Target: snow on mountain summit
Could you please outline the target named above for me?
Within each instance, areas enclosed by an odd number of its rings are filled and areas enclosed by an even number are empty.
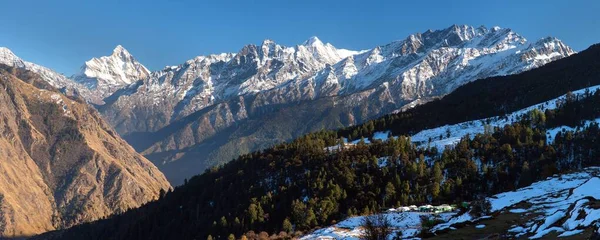
[[[16,67],[24,67],[24,62],[18,57],[9,49],[5,47],[0,47],[0,63]]]
[[[304,47],[314,55],[318,59],[326,61],[331,64],[335,63],[347,57],[361,53],[358,51],[343,49],[338,49],[329,43],[323,43],[317,36],[312,36],[296,48],[300,49],[302,45]]]
[[[316,36],[313,36],[311,37],[302,44],[303,45],[307,46],[316,45],[321,45],[323,44],[320,39]]]
[[[43,66],[30,62],[24,60],[17,56],[9,49],[5,47],[0,47],[0,64],[4,64],[13,67],[27,70],[38,74],[47,82],[52,86],[61,90],[65,95],[80,96],[90,102],[99,103],[103,100],[95,96],[88,90],[84,87],[61,74]]]
[[[113,51],[111,55],[98,58],[93,58],[85,63],[81,68],[80,73],[73,76],[73,79],[78,82],[83,84],[91,90],[96,92],[103,97],[107,97],[116,91],[135,82],[146,78],[150,75],[150,71],[140,63],[122,46],[118,45]]]

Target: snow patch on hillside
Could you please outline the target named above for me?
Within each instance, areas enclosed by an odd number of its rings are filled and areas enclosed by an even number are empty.
[[[445,146],[454,145],[463,137],[467,135],[473,137],[477,134],[484,133],[486,124],[492,128],[497,127],[502,127],[506,125],[514,123],[534,109],[538,109],[542,111],[549,109],[556,109],[560,102],[565,101],[566,97],[566,94],[557,98],[525,108],[504,116],[499,116],[483,119],[470,121],[451,125],[447,125],[431,129],[421,131],[411,137],[411,140],[416,144],[420,146],[429,146],[438,148],[438,150],[443,150]],[[574,94],[578,96],[583,96],[588,90],[591,94],[600,89],[600,84],[592,87],[582,89],[572,92]],[[549,130],[548,135],[549,139],[552,139],[558,131],[562,131],[562,129],[568,130],[568,127],[561,127],[563,128]]]
[[[457,213],[451,212],[438,214],[414,212],[393,212],[391,213],[381,213],[390,221],[393,232],[387,239],[391,239],[397,234],[401,234],[400,238],[412,238],[421,232],[421,224],[422,218],[437,219],[445,222],[452,218]],[[332,226],[317,230],[300,238],[300,239],[304,240],[324,238],[328,238],[350,240],[359,240],[364,233],[364,231],[361,226],[365,216],[359,216],[357,217],[352,217]]]
[[[562,126],[550,129],[546,130],[547,140],[548,143],[553,143],[554,139],[559,132],[564,133],[568,131],[572,131],[574,132],[578,130],[579,129],[583,129],[588,127],[592,124],[595,123],[600,124],[600,118],[596,118],[598,119],[590,120],[586,120],[583,124],[582,126],[574,127],[566,126]]]
[[[534,216],[529,220],[513,226],[507,232],[514,237],[528,236],[532,239],[542,238],[553,231],[563,236],[571,236],[581,233],[584,229],[600,222],[600,209],[597,209],[597,204],[591,204],[591,199],[600,199],[600,177],[600,167],[590,167],[579,172],[555,176],[514,191],[497,194],[486,199],[490,203],[492,215],[507,213],[517,213],[523,216]],[[434,227],[433,231],[451,229],[454,224],[466,222],[478,222],[466,213],[451,219],[446,223],[440,224]],[[527,207],[516,208],[516,204],[527,203]]]

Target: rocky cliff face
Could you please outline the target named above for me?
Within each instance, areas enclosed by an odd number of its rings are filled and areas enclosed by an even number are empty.
[[[139,80],[147,78],[151,72],[147,68],[137,61],[126,49],[120,45],[115,48],[110,56],[105,56],[98,58],[94,58],[86,62],[81,68],[80,73],[72,77],[77,82],[85,86],[96,95],[104,98],[112,94],[116,91],[132,84]]]
[[[93,108],[81,100],[63,95],[50,85],[44,77],[27,70],[0,65],[0,237],[13,237],[26,236],[94,220],[138,206],[148,201],[158,198],[161,189],[167,190],[171,187],[162,173],[151,163],[121,139]]]

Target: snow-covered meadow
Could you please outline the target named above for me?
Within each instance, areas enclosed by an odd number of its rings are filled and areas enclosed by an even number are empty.
[[[511,226],[504,235],[506,238],[525,237],[532,239],[542,238],[553,232],[562,237],[580,234],[587,228],[600,223],[600,209],[595,199],[600,199],[600,167],[590,167],[578,172],[552,177],[515,191],[501,193],[487,198],[491,207],[488,215],[476,218],[470,213],[449,212],[440,214],[413,212],[395,212],[381,213],[390,221],[394,231],[388,238],[392,239],[398,232],[402,238],[416,238],[421,231],[421,216],[443,221],[432,228],[432,232],[452,231],[460,228],[460,224],[469,223],[479,229],[484,229],[486,225],[478,222],[484,220],[488,220],[499,214],[519,214],[523,216],[530,216],[522,223]],[[302,237],[301,239],[359,239],[364,232],[361,226],[364,216],[349,218],[332,226],[320,229]]]
[[[422,217],[432,219],[440,220],[445,222],[452,218],[457,212],[449,212],[437,214],[432,213],[410,212],[389,212],[387,213],[382,213],[390,222],[393,230],[391,235],[387,238],[391,239],[396,236],[403,238],[415,238],[421,231],[421,227]],[[361,226],[364,216],[359,216],[357,217],[352,217],[332,226],[320,229],[302,237],[303,240],[314,239],[338,239],[351,240],[360,239],[364,232]]]

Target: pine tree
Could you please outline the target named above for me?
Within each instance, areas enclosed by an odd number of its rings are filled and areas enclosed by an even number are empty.
[[[430,189],[431,193],[433,199],[437,199],[440,193],[440,184],[437,182],[433,182],[432,184],[431,191]]]
[[[227,226],[227,221],[225,217],[226,216],[222,216],[220,220],[220,224],[222,228],[226,228]]]
[[[258,214],[257,205],[253,203],[249,206],[247,213],[248,211],[248,215],[250,222],[250,224],[252,224],[256,221],[258,220]]]
[[[292,232],[293,230],[292,224],[288,218],[285,218],[282,224],[282,230],[288,233]]]
[[[394,185],[390,182],[388,182],[385,188],[384,206],[385,206],[386,201],[392,200],[396,194],[396,191]]]

